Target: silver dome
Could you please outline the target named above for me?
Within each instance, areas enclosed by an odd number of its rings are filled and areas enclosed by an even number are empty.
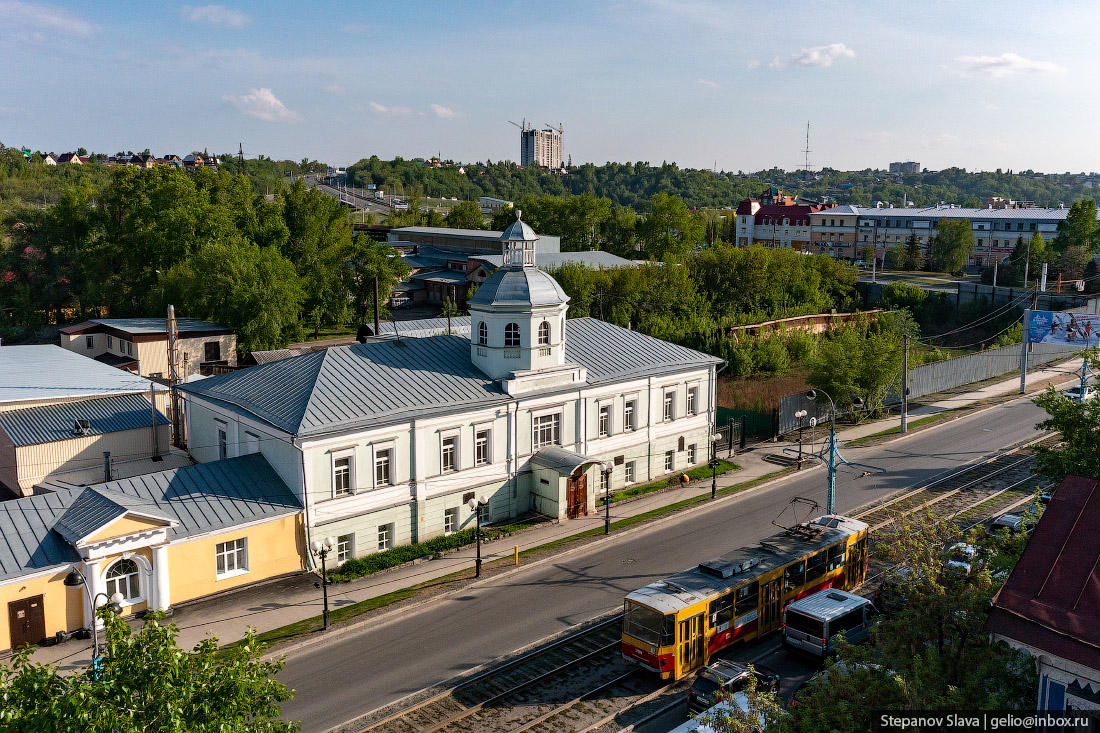
[[[522,212],[518,210],[516,212],[517,220],[510,225],[503,233],[500,239],[501,242],[517,241],[534,241],[540,238],[529,225],[520,218]]]
[[[468,306],[535,306],[558,305],[570,300],[555,279],[548,274],[535,268],[529,267],[521,269],[500,269],[487,279],[477,290],[473,297],[467,301]]]

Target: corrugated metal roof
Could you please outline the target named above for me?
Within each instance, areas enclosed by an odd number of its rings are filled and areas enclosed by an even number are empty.
[[[467,301],[468,306],[499,306],[556,305],[567,302],[569,298],[555,279],[543,271],[534,267],[526,267],[519,269],[500,269],[488,278],[477,290],[473,297]]]
[[[1053,222],[1064,220],[1068,216],[1069,208],[994,209],[985,208],[934,207],[912,208],[892,207],[886,208],[864,207],[855,207],[859,215],[866,216],[928,220],[949,219],[1020,219]]]
[[[69,543],[74,543],[94,533],[106,524],[132,512],[161,521],[170,526],[178,523],[174,518],[159,510],[155,504],[149,499],[130,496],[104,487],[98,487],[80,492],[72,503],[53,526]]]
[[[580,454],[558,446],[549,446],[539,449],[531,458],[531,462],[556,471],[564,475],[568,475],[581,466],[591,463],[599,463],[598,459]]]
[[[601,250],[593,251],[549,253],[538,253],[536,257],[536,264],[540,269],[553,270],[565,264],[578,264],[592,269],[634,267],[636,263]],[[503,255],[471,255],[472,259],[482,260],[498,268],[503,267]]]
[[[142,513],[160,512],[164,518],[178,523],[167,530],[169,540],[222,530],[261,519],[299,513],[301,504],[260,454],[254,454],[115,481],[96,486],[65,489],[56,492],[0,502],[0,580],[53,567],[68,565],[79,560],[76,551],[63,537],[57,524],[86,492],[94,492],[114,503],[131,503]],[[73,525],[83,532],[91,524],[96,509],[89,505],[87,512],[73,514]],[[95,516],[111,517],[108,509]]]
[[[391,420],[460,407],[505,402],[507,395],[471,363],[469,337],[441,335],[338,347],[210,378],[183,386],[180,390],[235,407],[257,417],[290,434],[306,436],[387,419]],[[567,321],[566,359],[587,368],[589,384],[718,363],[720,359],[588,317]]]
[[[0,412],[0,426],[8,435],[16,446],[26,446],[85,437],[74,433],[75,419],[89,419],[89,432],[85,435],[100,435],[128,430],[151,427],[152,413],[150,402],[140,393],[73,401]],[[156,412],[158,425],[168,425],[169,421],[160,411]]]
[[[93,319],[71,326],[67,326],[60,329],[61,333],[80,333],[98,326],[107,327],[133,334],[167,334],[166,318],[125,318],[123,319]],[[223,331],[230,334],[232,330],[211,322],[191,318],[177,318],[177,328],[180,333],[199,331]]]
[[[77,398],[138,392],[149,393],[150,380],[112,367],[55,345],[0,346],[0,402],[37,401],[65,398]],[[168,390],[163,385],[155,385],[158,391]]]
[[[411,276],[410,279],[417,280],[440,282],[451,284],[465,284],[467,276],[465,271],[445,269],[418,273]]]

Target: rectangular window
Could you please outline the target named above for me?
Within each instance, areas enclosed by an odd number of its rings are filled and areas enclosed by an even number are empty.
[[[599,407],[599,416],[598,433],[599,437],[608,437],[611,433],[611,405],[605,405]]]
[[[343,563],[350,559],[354,556],[354,534],[345,534],[337,537],[336,554],[336,559],[337,563]]]
[[[113,338],[110,334],[106,335],[106,348],[109,349],[113,348]]]
[[[219,461],[228,458],[228,436],[226,424],[216,420],[218,456]]]
[[[391,483],[391,449],[384,449],[375,451],[375,483],[376,487],[388,485]]]
[[[377,546],[379,551],[387,550],[393,548],[393,536],[394,524],[378,525],[378,542]]]
[[[736,600],[735,615],[741,616],[757,607],[759,590],[758,581],[755,581],[747,585],[741,587],[736,590]]]
[[[672,472],[674,469],[674,456],[675,452],[672,450],[668,450],[670,451],[666,451],[664,461],[664,468],[665,472]]]
[[[846,553],[846,547],[844,543],[841,543],[828,548],[827,571],[833,571],[844,566]]]
[[[630,400],[625,403],[624,412],[624,430],[631,431],[636,429],[636,400]]]
[[[694,465],[697,461],[697,447],[695,444],[691,444],[687,447],[688,457],[688,461],[689,465]]]
[[[245,440],[246,454],[251,454],[260,452],[259,436],[249,432],[245,432]]]
[[[697,415],[697,405],[698,387],[690,387],[687,392],[687,415]]]
[[[86,349],[94,349],[94,335],[86,335]]]
[[[600,471],[600,491],[602,495],[606,495],[608,493],[610,485],[610,472]]]
[[[533,445],[535,450],[547,445],[560,445],[560,433],[561,413],[554,413],[554,414],[535,417],[533,421]]]
[[[447,535],[451,534],[457,531],[458,527],[459,508],[454,508],[446,509],[444,513],[444,533]]]
[[[477,511],[478,513],[479,521],[483,526],[491,522],[493,517],[492,502],[483,505],[479,503]]]
[[[480,466],[490,463],[490,440],[491,434],[489,429],[475,431],[475,465]]]
[[[629,484],[636,482],[636,464],[633,460],[625,463],[624,476],[625,474],[625,482]]]
[[[669,421],[673,420],[674,414],[674,393],[671,389],[664,393],[663,400],[663,421]]]
[[[822,550],[809,557],[807,561],[806,570],[806,582],[811,582],[823,576],[825,572],[827,557],[827,550]]]
[[[805,578],[805,561],[799,561],[786,567],[784,571],[784,592],[791,592],[804,584]]]
[[[450,436],[441,439],[441,472],[457,471],[457,436]]]
[[[333,456],[333,497],[339,497],[351,494],[352,482],[352,455],[344,455],[339,457]]]
[[[204,360],[208,362],[217,361],[221,360],[220,344],[218,341],[204,342]]]
[[[127,355],[133,356],[133,343],[131,342],[127,342],[126,346],[127,350]]]
[[[241,538],[234,540],[216,544],[216,568],[218,577],[223,577],[242,574],[247,572],[247,561],[246,538]]]

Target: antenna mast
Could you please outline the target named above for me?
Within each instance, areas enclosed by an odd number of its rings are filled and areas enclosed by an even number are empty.
[[[238,161],[238,173],[244,176],[245,170],[245,166],[243,152],[243,143],[239,143],[239,149],[237,163]]]
[[[806,137],[805,148],[802,152],[804,153],[804,163],[803,170],[808,173],[811,171],[811,168],[809,155],[811,151],[810,148],[810,123],[808,120],[806,128]]]

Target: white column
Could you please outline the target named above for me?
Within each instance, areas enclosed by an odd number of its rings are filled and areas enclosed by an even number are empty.
[[[93,622],[98,630],[103,628],[102,620],[95,615],[93,604],[98,593],[104,593],[107,589],[100,567],[102,559],[84,560],[82,572],[85,578],[87,593],[85,611],[85,621],[86,627],[90,628]]]
[[[153,577],[155,588],[155,594],[149,605],[157,610],[166,611],[170,608],[170,584],[167,549],[169,545],[165,544],[153,546]]]

